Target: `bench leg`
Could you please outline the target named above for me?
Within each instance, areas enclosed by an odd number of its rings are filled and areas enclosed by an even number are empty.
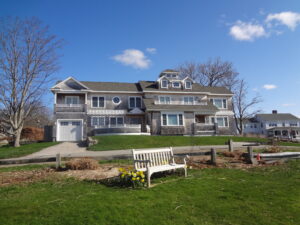
[[[187,177],[187,167],[186,166],[184,167],[185,177]]]
[[[148,189],[151,185],[151,180],[150,182],[151,175],[148,169],[147,174],[147,183]]]

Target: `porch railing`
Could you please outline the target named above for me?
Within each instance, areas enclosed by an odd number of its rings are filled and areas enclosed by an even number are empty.
[[[55,107],[55,112],[85,112],[86,106],[85,104],[56,104]]]
[[[141,129],[141,124],[115,124],[117,125],[113,124],[110,124],[106,125],[102,125],[94,126],[94,128],[102,129],[113,128],[130,128]]]

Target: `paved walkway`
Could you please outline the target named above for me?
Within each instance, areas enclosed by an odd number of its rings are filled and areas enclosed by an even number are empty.
[[[61,157],[68,157],[72,158],[77,157],[91,157],[100,160],[106,160],[127,158],[131,158],[131,150],[122,150],[100,151],[87,151],[86,148],[81,146],[77,143],[65,142],[60,144],[46,148],[40,151],[23,157],[0,160],[0,165],[3,164],[17,163],[18,164],[24,163],[43,162],[48,162],[51,157],[53,162],[57,153],[61,153]],[[209,151],[211,148],[215,148],[217,151],[221,151],[228,150],[228,145],[214,145],[212,146],[191,146],[173,147],[174,154],[191,154],[205,151]],[[246,150],[247,147],[243,145],[250,144],[245,142],[234,142],[234,149],[241,149]],[[253,149],[260,149],[265,148],[270,146],[259,145],[261,146],[254,146]],[[294,149],[292,148],[300,149],[299,147],[281,146],[283,148]]]

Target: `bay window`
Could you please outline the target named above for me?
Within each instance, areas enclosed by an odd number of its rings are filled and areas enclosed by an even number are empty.
[[[183,114],[179,113],[163,113],[162,116],[162,126],[183,126]]]

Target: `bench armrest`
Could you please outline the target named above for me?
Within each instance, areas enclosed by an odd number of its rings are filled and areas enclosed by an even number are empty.
[[[183,156],[179,155],[175,155],[172,157],[177,158],[181,158],[183,161],[186,166],[186,163],[189,158],[189,156],[187,155]]]

